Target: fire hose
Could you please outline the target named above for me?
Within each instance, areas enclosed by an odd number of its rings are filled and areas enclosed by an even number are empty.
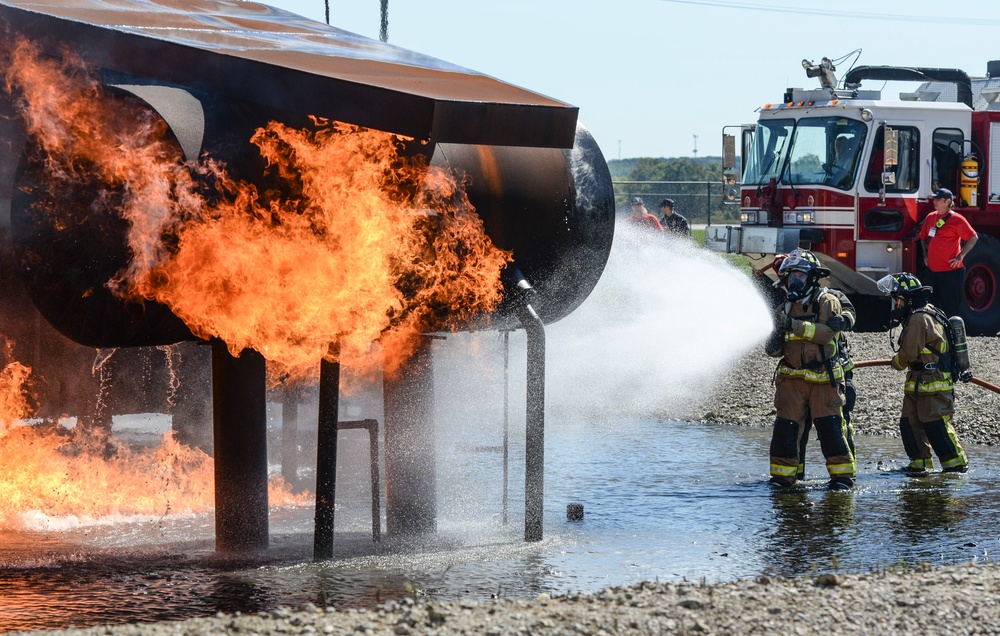
[[[860,368],[878,366],[888,366],[891,364],[891,360],[885,359],[878,359],[876,360],[871,360],[855,362],[854,364],[854,368]],[[1000,394],[1000,387],[984,380],[971,376],[968,381],[984,388]]]

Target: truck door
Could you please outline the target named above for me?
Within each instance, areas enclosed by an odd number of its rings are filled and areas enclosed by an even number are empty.
[[[871,277],[895,271],[913,271],[916,263],[913,249],[901,254],[893,246],[900,245],[906,234],[917,222],[917,197],[920,186],[920,129],[913,127],[882,122],[876,129],[862,185],[859,190],[857,270]]]

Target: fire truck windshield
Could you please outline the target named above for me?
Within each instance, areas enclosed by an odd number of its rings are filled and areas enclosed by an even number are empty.
[[[775,178],[779,183],[796,186],[827,186],[844,190],[850,189],[854,184],[868,128],[863,122],[843,117],[818,117],[797,120],[787,119],[760,121],[756,130],[744,177],[744,183],[762,185]]]

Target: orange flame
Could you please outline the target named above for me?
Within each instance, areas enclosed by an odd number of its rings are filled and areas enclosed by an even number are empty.
[[[174,440],[171,433],[165,434],[159,446],[142,452],[132,451],[127,446],[114,443],[100,430],[77,427],[69,431],[58,426],[21,426],[8,430],[0,439],[0,528],[20,529],[28,516],[96,518],[120,515],[125,517],[210,512],[214,507],[214,461],[202,451],[188,447]],[[310,503],[308,495],[293,495],[281,478],[276,476],[269,485],[269,502],[271,506],[302,505]]]
[[[428,165],[422,155],[406,155],[407,140],[393,135],[314,118],[314,130],[295,130],[273,121],[251,138],[281,182],[280,188],[261,192],[252,184],[230,180],[223,167],[205,157],[191,172],[170,148],[164,123],[146,111],[130,113],[110,104],[100,85],[69,52],[62,63],[43,58],[23,40],[13,47],[6,74],[7,90],[18,95],[29,133],[39,139],[48,156],[47,173],[54,181],[81,170],[115,192],[121,216],[128,221],[132,261],[110,286],[121,295],[156,300],[169,306],[198,337],[223,339],[234,355],[251,347],[292,377],[315,376],[320,359],[339,360],[358,370],[397,369],[416,346],[418,333],[456,327],[473,317],[493,311],[501,299],[500,272],[511,257],[491,244],[458,179]],[[201,192],[207,182],[215,188],[222,201],[209,203]],[[382,359],[375,355],[375,342],[380,344]]]
[[[2,370],[0,370],[0,438],[10,428],[20,425],[21,421],[31,416],[32,412],[31,383],[31,368],[13,359],[13,342],[0,336],[3,343]]]

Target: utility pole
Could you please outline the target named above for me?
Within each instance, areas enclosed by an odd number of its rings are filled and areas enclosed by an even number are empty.
[[[388,38],[388,0],[381,0],[381,13],[380,36],[380,41],[387,42]]]
[[[696,134],[692,136],[694,141],[693,156],[697,157],[698,150],[697,147],[698,135]]]

